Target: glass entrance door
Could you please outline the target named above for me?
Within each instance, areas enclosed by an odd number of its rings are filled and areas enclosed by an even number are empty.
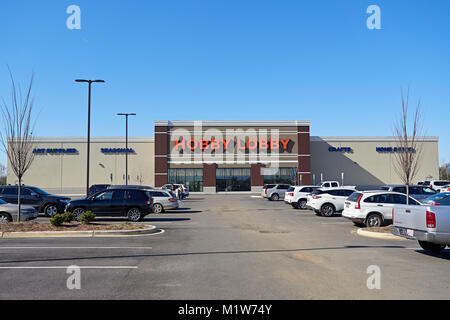
[[[216,189],[218,192],[223,191],[251,191],[250,168],[217,168],[216,171]]]

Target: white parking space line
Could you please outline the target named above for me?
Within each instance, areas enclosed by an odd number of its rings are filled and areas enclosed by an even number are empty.
[[[25,249],[98,249],[102,250],[109,249],[140,249],[145,250],[147,249],[151,251],[152,247],[44,247],[34,246],[32,247],[0,247],[0,250],[4,250]]]
[[[257,196],[253,195],[255,196],[251,196],[251,198],[262,198],[262,196]]]
[[[68,266],[30,266],[26,267],[0,267],[0,269],[67,269],[70,267]],[[136,266],[76,266],[82,269],[138,269],[138,267]]]

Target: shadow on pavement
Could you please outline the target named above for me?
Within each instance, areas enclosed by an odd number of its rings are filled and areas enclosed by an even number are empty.
[[[424,250],[422,250],[418,249],[420,250],[415,250],[415,252],[428,256],[435,258],[441,259],[450,260],[450,250],[448,249],[441,251],[443,252],[437,253],[433,253],[427,252]]]
[[[146,257],[162,257],[181,256],[204,255],[213,255],[236,254],[247,254],[270,253],[302,252],[309,251],[343,250],[348,249],[352,249],[383,248],[393,249],[406,248],[403,246],[396,246],[392,245],[390,246],[345,246],[339,247],[317,248],[288,249],[277,249],[255,250],[218,251],[197,252],[165,253],[146,254],[128,255],[103,256],[85,257],[57,258],[38,259],[18,260],[0,261],[0,264],[18,263],[39,262],[66,261],[80,260],[113,259],[145,258]]]

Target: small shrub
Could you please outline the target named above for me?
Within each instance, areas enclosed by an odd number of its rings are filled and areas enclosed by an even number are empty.
[[[74,214],[70,212],[67,212],[63,214],[64,220],[64,222],[69,223],[71,223],[75,218]]]
[[[50,218],[50,224],[53,226],[60,226],[65,222],[65,218],[64,216],[60,214],[57,214]]]
[[[94,220],[96,216],[95,215],[92,211],[87,211],[81,215],[80,220],[82,224],[89,224]]]

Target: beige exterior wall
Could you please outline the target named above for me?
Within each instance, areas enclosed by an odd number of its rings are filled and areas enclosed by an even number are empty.
[[[311,171],[315,178],[311,181],[319,184],[321,172],[324,180],[334,180],[341,181],[341,173],[344,172],[344,184],[349,185],[367,185],[396,184],[401,182],[394,168],[395,153],[376,152],[376,147],[396,147],[393,137],[311,137]],[[36,142],[36,148],[60,148],[64,149],[73,148],[78,150],[77,154],[37,154],[30,169],[23,179],[25,184],[38,186],[50,192],[59,193],[84,193],[86,181],[86,138],[39,138]],[[111,184],[111,173],[113,177],[112,184],[125,184],[125,154],[105,154],[101,152],[101,148],[125,148],[125,138],[93,138],[91,141],[90,184]],[[129,138],[129,148],[134,149],[135,153],[129,155],[129,166],[130,184],[154,185],[154,138]],[[427,137],[423,143],[422,163],[415,182],[439,177],[438,150],[438,137]],[[16,178],[8,164],[7,175],[7,184],[16,184]],[[329,147],[343,148],[350,147],[353,152],[330,152]],[[171,167],[203,168],[201,164],[192,165],[170,164]],[[222,164],[218,167],[245,167],[248,165]],[[281,167],[296,167],[295,163],[280,163]]]
[[[43,149],[56,148],[67,149],[72,148],[78,151],[74,154],[54,154],[48,153],[36,154],[34,161],[23,179],[24,184],[38,186],[50,192],[66,192],[81,193],[85,192],[86,182],[86,169],[87,147],[86,138],[38,138],[36,142],[36,149]],[[90,149],[90,184],[125,184],[125,153],[113,154],[115,153],[106,154],[101,152],[101,148],[125,148],[125,138],[92,138]],[[128,153],[129,184],[154,185],[154,138],[129,138],[128,146],[136,153]],[[7,179],[7,184],[17,184],[16,178],[8,164]]]
[[[401,181],[394,167],[395,154],[390,152],[377,152],[376,147],[396,147],[397,145],[392,137],[311,137],[312,172],[315,176],[315,182],[319,184],[321,173],[323,174],[323,180],[336,180],[341,182],[341,173],[344,172],[344,184],[349,185],[369,185],[392,184],[401,184]],[[413,183],[425,180],[426,177],[430,178],[438,179],[439,175],[438,152],[438,137],[424,137],[422,159],[420,169]],[[350,147],[353,152],[330,152],[329,147],[341,148]]]

